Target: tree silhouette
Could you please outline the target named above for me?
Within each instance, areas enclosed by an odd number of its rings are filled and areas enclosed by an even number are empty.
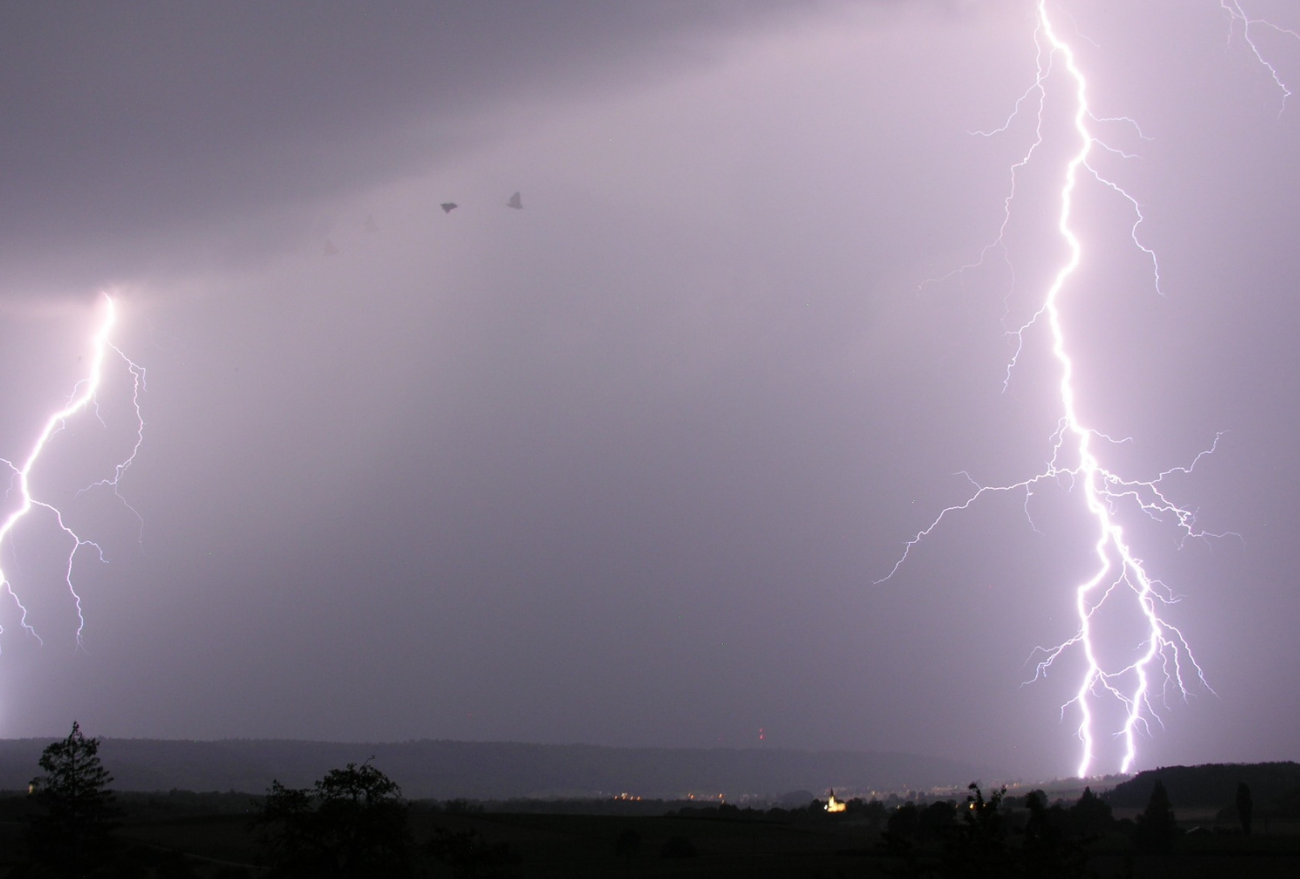
[[[1013,868],[1015,859],[1008,845],[1008,828],[1000,809],[1006,792],[1005,786],[991,793],[987,801],[977,783],[971,783],[967,789],[971,791],[960,811],[960,822],[956,824],[944,848],[940,871],[942,876],[983,877],[999,877],[1007,875]]]
[[[336,877],[340,879],[361,879],[371,877],[402,877],[410,874],[411,842],[406,805],[397,784],[368,763],[330,771],[310,789],[292,789],[274,781],[253,823],[262,829],[262,842],[270,858],[273,877]]]
[[[920,810],[917,816],[917,837],[919,841],[926,842],[932,839],[941,839],[946,837],[952,830],[957,821],[958,808],[956,803],[951,800],[936,800]]]
[[[1250,788],[1245,782],[1240,782],[1237,788],[1235,800],[1238,816],[1244,835],[1250,837],[1252,832],[1253,804]]]
[[[90,868],[104,862],[113,842],[110,832],[115,825],[114,793],[107,787],[114,780],[98,758],[99,739],[85,737],[74,720],[69,737],[45,747],[38,764],[45,774],[31,780],[29,793],[39,810],[30,828],[29,842],[36,862],[47,867],[60,876],[81,876]]]
[[[1069,810],[1070,822],[1075,832],[1084,837],[1097,837],[1111,829],[1115,823],[1110,805],[1092,792],[1090,787],[1085,787],[1083,794]]]
[[[907,802],[894,809],[888,816],[885,833],[890,836],[908,840],[915,840],[918,834],[920,811],[914,802]]]
[[[1029,879],[1078,879],[1086,875],[1087,853],[1085,847],[1086,841],[1074,832],[1070,815],[1060,803],[1048,806],[1045,791],[1035,790],[1026,795],[1025,804],[1029,817],[1024,828],[1024,837],[1020,852],[1021,875]]]
[[[1166,791],[1161,781],[1157,779],[1144,812],[1138,816],[1134,840],[1138,848],[1150,852],[1163,853],[1169,850],[1178,833],[1176,819]]]

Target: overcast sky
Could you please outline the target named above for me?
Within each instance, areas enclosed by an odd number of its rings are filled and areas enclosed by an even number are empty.
[[[1043,469],[1059,410],[1054,367],[1039,336],[1003,391],[1011,328],[1031,314],[1060,256],[1053,201],[1065,152],[1065,76],[1048,79],[1044,145],[1019,178],[1007,256],[940,281],[997,236],[1013,164],[1033,140],[1028,114],[992,138],[1035,78],[1033,2],[521,2],[8,4],[0,8],[0,456],[20,460],[84,368],[102,289],[118,297],[118,347],[147,369],[145,440],[119,491],[75,493],[130,445],[121,361],[93,416],[70,422],[33,478],[109,559],[81,550],[74,571],[86,621],[82,650],[46,518],[19,527],[0,559],[44,644],[24,633],[12,602],[0,608],[0,735],[62,735],[74,717],[94,735],[400,740],[425,737],[630,745],[894,749],[983,761],[1029,777],[1070,774],[1078,762],[1071,667],[1031,685],[1033,650],[1074,634],[1074,593],[1095,537],[1068,482],[982,503],[946,521],[881,585],[909,538],[979,482],[1015,482]],[[1107,142],[1133,157],[1099,156],[1099,165],[1140,202],[1162,278],[1130,240],[1131,206],[1094,182],[1083,186],[1077,216],[1088,248],[1068,312],[1085,409],[1134,475],[1188,464],[1222,432],[1216,453],[1165,487],[1208,530],[1241,536],[1181,544],[1175,528],[1131,526],[1139,556],[1182,599],[1169,609],[1213,687],[1162,704],[1137,766],[1296,758],[1300,543],[1296,542],[1297,430],[1300,97],[1289,101],[1215,0],[1053,3],[1049,7],[1086,71],[1095,114],[1138,121],[1101,123]],[[1285,83],[1300,87],[1300,40],[1256,25],[1249,33]],[[1251,15],[1300,30],[1288,3],[1242,0]],[[1120,627],[1114,650],[1131,649],[1138,636]]]

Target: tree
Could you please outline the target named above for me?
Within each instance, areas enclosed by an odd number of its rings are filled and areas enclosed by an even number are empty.
[[[1161,781],[1157,779],[1144,812],[1138,816],[1134,840],[1138,848],[1150,852],[1163,853],[1169,850],[1178,833],[1176,818],[1166,791]]]
[[[1070,821],[1075,832],[1084,837],[1098,837],[1112,828],[1115,823],[1110,805],[1093,793],[1089,787],[1085,787],[1084,791],[1077,802],[1069,810]]]
[[[854,798],[849,801],[847,810],[850,815],[860,820],[864,820],[868,829],[873,833],[877,832],[886,822],[888,815],[888,810],[882,802],[874,798],[865,802],[858,798]]]
[[[82,875],[90,867],[104,862],[113,842],[110,833],[115,825],[114,793],[108,787],[114,780],[98,758],[99,739],[84,737],[75,720],[68,738],[45,747],[38,764],[45,774],[31,780],[29,793],[39,810],[31,825],[29,840],[36,861],[61,876]]]
[[[1250,838],[1252,829],[1253,811],[1253,803],[1250,788],[1245,782],[1240,782],[1237,788],[1235,801],[1239,820],[1241,824],[1244,835]]]
[[[336,877],[340,879],[361,879],[365,877],[400,877],[410,874],[411,841],[406,804],[396,783],[368,763],[330,771],[310,789],[287,788],[275,780],[253,822],[263,830],[262,842],[269,856],[274,877]]]
[[[978,784],[971,782],[959,823],[954,828],[944,848],[940,872],[944,876],[979,877],[1003,877],[1014,871],[1016,859],[1008,844],[1008,828],[1000,809],[1006,792],[1005,786],[992,792],[986,801]]]
[[[936,800],[919,811],[917,818],[917,837],[920,842],[927,842],[932,839],[942,839],[951,831],[957,821],[958,808],[954,800]]]
[[[886,823],[885,834],[889,837],[911,841],[915,840],[918,835],[920,811],[915,803],[907,802],[897,807],[890,813]]]
[[[1024,837],[1020,852],[1021,874],[1028,879],[1079,879],[1086,876],[1087,853],[1082,840],[1071,831],[1070,815],[1060,803],[1048,806],[1045,791],[1037,790],[1026,795],[1025,804],[1029,817],[1024,828]]]
[[[902,877],[918,877],[929,871],[921,861],[921,854],[917,842],[917,833],[919,825],[919,810],[914,802],[906,802],[896,807],[890,812],[878,846],[884,852],[903,861],[897,870],[890,871],[891,875]]]

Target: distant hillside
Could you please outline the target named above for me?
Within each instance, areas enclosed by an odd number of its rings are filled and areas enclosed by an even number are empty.
[[[771,749],[666,749],[444,741],[362,744],[269,740],[191,741],[104,739],[99,753],[118,790],[154,791],[167,790],[266,792],[274,778],[291,787],[306,787],[330,769],[374,757],[374,764],[399,784],[408,798],[504,799],[514,797],[606,796],[624,792],[645,797],[668,798],[686,795],[778,795],[795,790],[825,791],[828,787],[860,792],[961,784],[999,774],[962,762],[904,754],[836,751],[817,752]],[[30,779],[39,774],[38,758],[48,739],[0,740],[0,789],[25,789]]]
[[[1244,782],[1249,785],[1256,808],[1265,808],[1293,797],[1300,788],[1300,764],[1288,761],[1252,764],[1209,764],[1197,766],[1176,766],[1144,771],[1113,788],[1104,796],[1112,806],[1120,808],[1144,808],[1158,779],[1162,782],[1174,808],[1220,808],[1234,804],[1238,784]]]

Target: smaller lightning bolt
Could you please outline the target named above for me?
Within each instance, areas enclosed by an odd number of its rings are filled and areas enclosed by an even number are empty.
[[[145,381],[145,370],[124,354],[110,339],[116,320],[116,306],[110,295],[104,294],[103,318],[92,340],[92,351],[87,375],[77,383],[67,403],[48,417],[26,457],[19,463],[4,458],[0,460],[12,472],[10,494],[17,492],[18,504],[0,523],[0,543],[11,540],[16,526],[29,515],[43,511],[66,537],[68,548],[64,573],[64,583],[74,603],[78,621],[76,637],[78,647],[82,647],[82,634],[85,624],[80,596],[73,583],[74,564],[79,551],[88,546],[102,561],[106,560],[100,544],[83,536],[66,521],[64,513],[56,504],[39,496],[32,488],[31,477],[47,447],[72,418],[91,410],[99,417],[97,396],[102,386],[107,361],[111,355],[124,363],[132,381],[131,406],[135,420],[134,440],[129,453],[114,465],[112,472],[83,489],[78,494],[96,488],[110,488],[126,507],[138,516],[118,491],[121,479],[134,461],[142,445],[144,424],[141,414],[140,397]],[[0,566],[0,585],[19,608],[22,627],[40,641],[39,636],[27,621],[27,611],[4,570]]]
[[[1275,85],[1282,93],[1281,105],[1278,112],[1279,118],[1285,110],[1287,99],[1293,95],[1275,65],[1268,61],[1252,35],[1252,28],[1262,28],[1300,41],[1300,33],[1284,28],[1264,19],[1251,18],[1245,11],[1238,0],[1220,0],[1220,6],[1229,18],[1229,31],[1228,38],[1230,42],[1238,24],[1240,25],[1242,38],[1258,62],[1268,73]]]

